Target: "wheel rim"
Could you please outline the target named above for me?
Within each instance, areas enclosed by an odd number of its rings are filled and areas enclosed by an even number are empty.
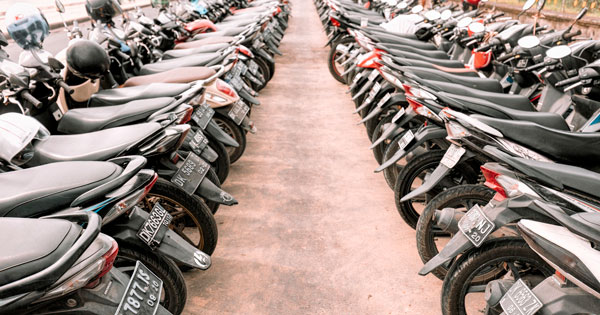
[[[213,117],[213,119],[221,129],[239,143],[240,139],[237,139],[237,138],[234,132],[231,128],[228,123],[223,120],[219,118]],[[234,156],[232,155],[236,152],[237,148],[229,146],[226,146],[225,148],[229,156]]]
[[[188,243],[201,250],[204,248],[205,244],[205,237],[204,237],[201,225],[193,214],[188,209],[172,199],[155,193],[150,192],[141,202],[142,208],[147,211],[151,210],[154,205],[159,201],[163,208],[169,212],[173,218],[168,226],[172,230],[188,242]]]
[[[341,53],[337,51],[337,45],[333,48],[335,51],[334,55],[333,53],[332,56],[332,60],[330,61],[332,65],[332,67],[337,76],[341,77],[341,75],[344,71],[343,66],[341,65],[347,58],[342,59],[339,63],[338,61],[337,63],[336,58],[337,60],[340,55],[341,57]],[[341,68],[341,72],[340,70]]]

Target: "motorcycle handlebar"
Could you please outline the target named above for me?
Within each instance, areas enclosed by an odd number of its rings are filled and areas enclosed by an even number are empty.
[[[567,41],[571,40],[574,37],[582,34],[581,30],[576,30],[578,31],[568,33],[563,35],[563,38]]]
[[[502,62],[504,62],[512,58],[516,55],[513,51],[512,53],[506,54],[498,58],[497,61]]]
[[[24,89],[21,93],[21,97],[26,100],[37,108],[39,108],[42,106],[42,102],[40,101],[32,95],[31,95],[29,91],[25,90]]]
[[[57,85],[63,89],[67,94],[72,95],[75,91],[61,79],[58,79],[57,81]]]
[[[561,87],[569,84],[574,83],[580,80],[579,76],[576,76],[563,80],[560,81],[555,84],[555,87]]]

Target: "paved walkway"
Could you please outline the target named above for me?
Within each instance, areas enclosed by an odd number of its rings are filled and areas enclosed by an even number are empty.
[[[232,167],[231,174],[224,187],[240,201],[240,205],[230,208],[222,207],[216,216],[219,227],[219,244],[213,256],[213,266],[206,272],[191,272],[186,275],[188,286],[187,313],[300,314],[439,314],[439,291],[442,283],[432,276],[421,277],[416,274],[422,265],[416,252],[414,231],[405,225],[395,209],[393,195],[381,175],[372,173],[376,166],[364,128],[356,125],[358,117],[352,114],[353,106],[345,87],[333,79],[327,69],[326,59],[328,50],[323,47],[327,40],[311,0],[293,0],[293,13],[289,27],[280,47],[285,56],[278,57],[276,75],[260,95],[262,106],[253,110],[253,118],[260,132],[248,136],[248,148],[243,157]]]

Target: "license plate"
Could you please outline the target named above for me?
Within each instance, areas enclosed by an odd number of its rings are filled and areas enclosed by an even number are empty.
[[[165,234],[169,224],[172,220],[172,216],[158,203],[156,203],[150,212],[149,217],[137,232],[137,236],[145,243],[152,248],[156,248],[160,243]]]
[[[404,149],[414,138],[414,133],[411,131],[413,130],[408,130],[402,137],[398,142],[398,143],[400,150],[404,150]]]
[[[526,59],[520,59],[517,64],[518,69],[519,68],[523,68],[526,67],[528,60]]]
[[[368,81],[373,81],[379,74],[380,73],[376,70],[373,70],[369,76],[368,79]]]
[[[378,102],[377,107],[381,107],[391,98],[391,94],[390,93],[386,93],[386,95]]]
[[[378,93],[381,88],[381,84],[380,86],[379,82],[376,82],[370,92],[369,95],[373,97]]]
[[[394,116],[391,121],[392,123],[396,123],[405,113],[405,108],[403,107],[399,109],[399,110]]]
[[[459,161],[462,156],[466,151],[464,148],[453,144],[448,149],[444,155],[441,161],[441,165],[442,164],[449,168],[453,168]]]
[[[208,140],[200,130],[193,135],[191,142],[190,140],[190,146],[193,151],[197,154],[200,155],[204,149],[208,146]]]
[[[148,268],[139,261],[137,261],[134,271],[130,279],[121,301],[114,315],[137,314],[156,314],[159,305],[159,301],[162,291],[162,287],[163,281],[149,270]]]
[[[240,74],[242,75],[246,74],[247,70],[248,72],[248,67],[245,63],[240,61],[239,63],[240,69]]]
[[[494,230],[495,224],[490,220],[486,217],[483,211],[479,206],[480,205],[475,205],[461,218],[458,224],[460,231],[472,242],[474,246],[479,247],[484,241],[489,234]]]
[[[248,67],[250,72],[255,75],[258,73],[258,69],[259,67],[257,63],[254,60],[250,60],[249,63],[249,67]]]
[[[246,116],[246,115],[249,111],[249,107],[244,103],[240,101],[238,101],[233,105],[231,109],[228,113],[228,116],[238,125],[240,125],[243,120]]]
[[[236,76],[232,78],[228,83],[232,85],[236,91],[242,90],[243,86],[241,79],[237,76]]]
[[[204,178],[210,169],[210,165],[202,159],[197,155],[192,152],[190,152],[188,156],[182,165],[170,181],[191,195],[196,191],[201,182]]]
[[[358,73],[353,79],[353,84],[356,84],[358,81],[362,76],[362,72],[360,73]]]
[[[214,115],[214,111],[206,102],[196,108],[192,116],[192,119],[200,128],[205,129],[210,121]]]
[[[533,315],[544,305],[527,286],[520,278],[507,292],[500,301],[500,304],[502,308],[507,315]]]

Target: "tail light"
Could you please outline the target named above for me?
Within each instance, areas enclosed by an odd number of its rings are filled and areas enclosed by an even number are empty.
[[[369,68],[373,69],[381,67],[382,65],[376,62],[378,61],[379,55],[376,51],[372,51],[364,54],[358,57],[357,60],[358,61],[357,66],[363,68]]]
[[[109,272],[112,268],[117,256],[118,252],[118,246],[117,242],[113,240],[112,246],[102,257],[102,267],[99,273],[94,279],[90,280],[86,287],[94,287],[101,278]]]
[[[486,165],[481,166],[482,173],[486,180],[484,184],[498,193],[494,197],[495,200],[500,201],[507,198],[511,198],[523,195],[528,195],[536,197],[539,197],[534,191],[525,184],[515,178],[496,171],[486,164]]]
[[[334,18],[335,17],[330,16],[330,20],[333,26],[338,27],[342,26],[341,25],[341,23]]]
[[[222,80],[218,79],[217,78],[216,84],[217,90],[218,90],[223,93],[228,95],[231,97],[235,97],[237,96],[234,89],[229,85]]]
[[[246,47],[242,45],[239,45],[237,49],[238,52],[240,52],[245,55],[251,58],[254,58],[254,56],[252,52]]]
[[[447,121],[446,124],[446,128],[448,136],[448,138],[453,139],[460,139],[471,135],[471,134],[468,130],[458,123],[451,121]]]
[[[413,97],[409,95],[406,98],[407,101],[413,110],[413,111],[419,115],[441,122],[442,121],[440,117],[429,109],[429,108],[421,104]],[[413,89],[414,92],[417,89]]]
[[[129,194],[124,198],[118,201],[103,217],[103,224],[107,224],[117,218],[122,214],[131,209],[141,201],[148,193],[152,188],[158,179],[158,175],[155,173],[152,178],[146,186],[142,189],[137,190],[133,193]]]
[[[171,126],[162,131],[159,135],[153,138],[148,141],[142,146],[138,149],[138,154],[145,156],[164,153],[174,151],[179,149],[191,127],[187,124]]]
[[[178,124],[185,124],[191,120],[193,113],[194,110],[193,107],[189,106],[189,108],[187,108],[183,111],[179,113],[177,113],[177,116],[180,117]]]

